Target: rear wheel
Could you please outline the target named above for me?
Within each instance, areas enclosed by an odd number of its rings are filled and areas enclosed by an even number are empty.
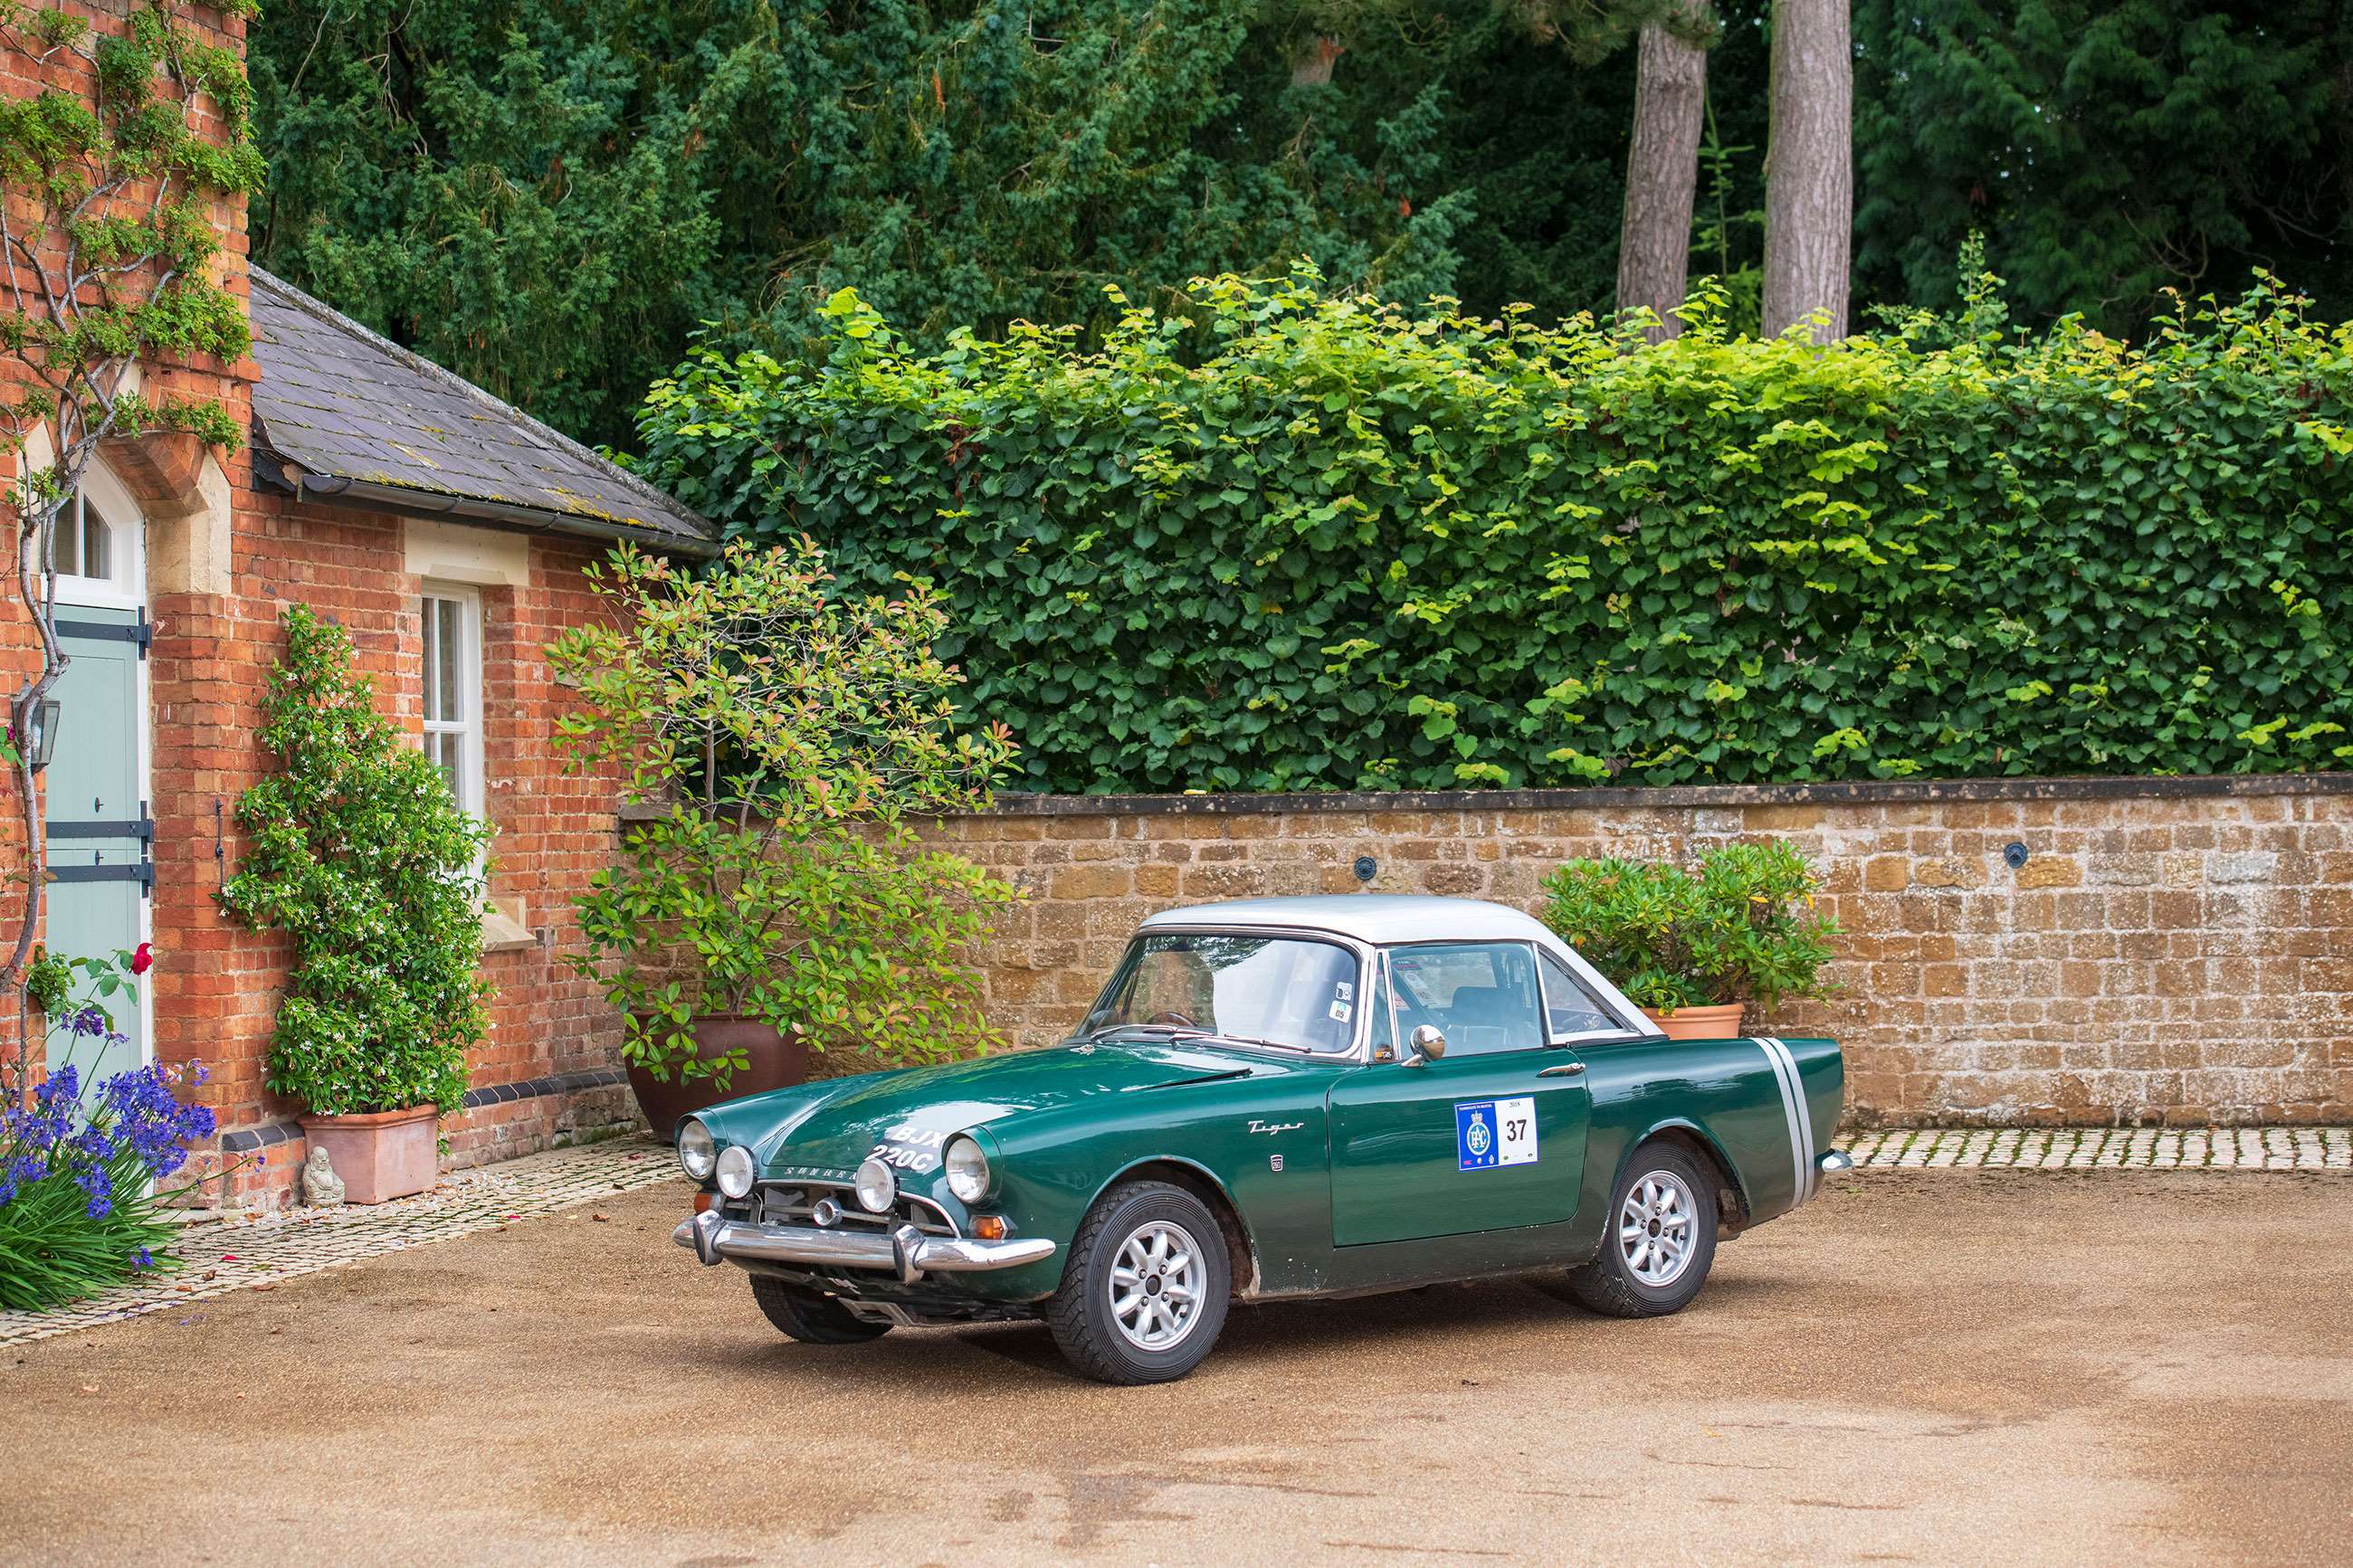
[[[1174,1380],[1186,1374],[1208,1354],[1222,1328],[1230,1295],[1230,1262],[1218,1219],[1198,1198],[1170,1184],[1145,1181],[1122,1184],[1098,1200],[1074,1237],[1062,1285],[1048,1305],[1047,1321],[1063,1354],[1085,1375],[1111,1384],[1136,1384]]]
[[[1592,1263],[1570,1272],[1567,1284],[1579,1300],[1592,1310],[1619,1317],[1656,1316],[1678,1311],[1700,1292],[1712,1263],[1718,1230],[1715,1173],[1704,1170],[1690,1151],[1676,1143],[1656,1140],[1641,1147],[1629,1163],[1613,1197],[1600,1253]]]
[[[825,1345],[859,1343],[877,1339],[892,1326],[886,1321],[870,1321],[855,1316],[837,1300],[765,1275],[751,1276],[752,1291],[760,1309],[777,1330],[800,1342]]]

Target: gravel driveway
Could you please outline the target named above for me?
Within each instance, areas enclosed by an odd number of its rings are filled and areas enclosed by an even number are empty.
[[[814,1351],[780,1339],[755,1312],[740,1273],[701,1269],[667,1240],[685,1194],[675,1185],[0,1353],[0,1406],[14,1443],[0,1488],[0,1562],[753,1563],[2341,1563],[2353,1521],[2353,1179],[2337,1173],[1868,1173],[1841,1180],[1809,1208],[1725,1247],[1700,1302],[1681,1317],[1631,1324],[1591,1318],[1518,1282],[1237,1311],[1216,1354],[1187,1382],[1124,1392],[1073,1381],[1040,1329],[901,1331],[862,1348]]]

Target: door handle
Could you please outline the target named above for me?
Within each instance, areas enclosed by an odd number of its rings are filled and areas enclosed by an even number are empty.
[[[1586,1064],[1580,1061],[1573,1061],[1540,1069],[1537,1077],[1573,1076],[1582,1074],[1586,1069]]]

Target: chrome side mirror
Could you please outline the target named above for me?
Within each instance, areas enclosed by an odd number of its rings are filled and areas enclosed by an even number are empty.
[[[1426,1024],[1414,1028],[1408,1040],[1414,1052],[1401,1066],[1419,1067],[1443,1058],[1448,1045],[1443,1033],[1434,1026]]]

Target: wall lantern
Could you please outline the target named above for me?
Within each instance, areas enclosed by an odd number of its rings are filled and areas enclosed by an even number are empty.
[[[32,721],[29,752],[31,770],[37,772],[46,768],[52,759],[61,712],[61,704],[57,699],[47,699],[38,703]]]

